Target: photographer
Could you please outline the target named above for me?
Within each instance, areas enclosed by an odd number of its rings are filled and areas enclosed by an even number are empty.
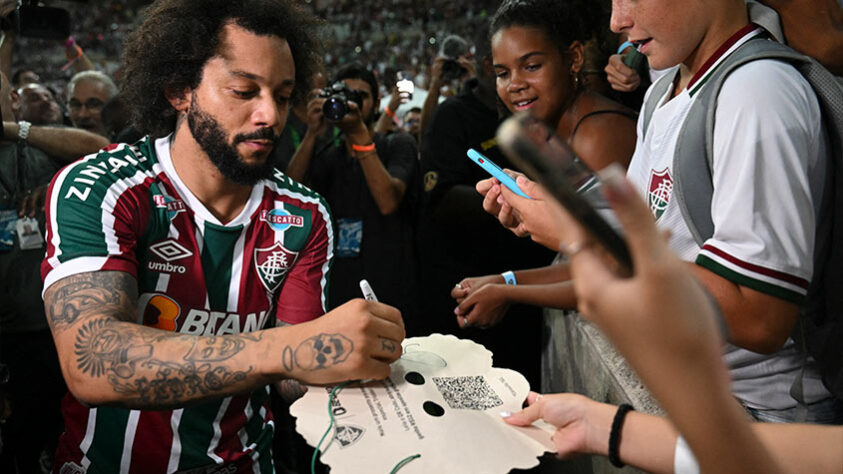
[[[422,136],[439,102],[442,88],[456,81],[461,85],[476,77],[476,65],[470,54],[467,41],[458,36],[452,35],[444,38],[442,48],[439,54],[435,59],[431,67],[431,80],[421,113],[420,126],[420,136]]]
[[[386,135],[374,132],[374,108],[378,101],[378,85],[373,74],[359,64],[349,64],[339,71],[329,87],[309,103],[307,131],[298,150],[291,160],[286,172],[291,178],[309,185],[326,198],[333,212],[337,238],[335,258],[331,273],[329,306],[334,307],[360,295],[358,283],[363,277],[370,282],[382,301],[401,309],[406,318],[415,308],[411,297],[414,288],[414,260],[413,231],[418,173],[416,142],[403,131]],[[341,132],[335,139],[325,143],[319,140],[331,122]]]

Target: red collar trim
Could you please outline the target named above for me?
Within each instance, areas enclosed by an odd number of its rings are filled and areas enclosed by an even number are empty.
[[[686,88],[689,89],[713,66],[715,62],[723,56],[732,46],[745,36],[755,31],[758,26],[752,23],[749,23],[734,34],[721,45],[706,61],[697,73],[691,79]]]

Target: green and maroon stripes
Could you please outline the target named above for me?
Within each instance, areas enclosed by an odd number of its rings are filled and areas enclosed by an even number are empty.
[[[801,304],[805,297],[809,283],[806,279],[750,263],[735,257],[710,244],[705,244],[696,260],[697,264],[729,280],[741,285],[795,304]]]

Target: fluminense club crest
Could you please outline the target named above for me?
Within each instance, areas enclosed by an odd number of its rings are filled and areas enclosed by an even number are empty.
[[[648,194],[648,203],[650,208],[656,219],[660,218],[667,208],[671,197],[674,183],[668,168],[658,171],[651,171]]]
[[[254,254],[254,260],[256,271],[262,283],[269,292],[275,292],[294,263],[297,257],[298,253],[287,249],[279,242],[267,248],[256,248]]]
[[[344,448],[357,442],[361,438],[365,431],[364,429],[358,426],[347,424],[349,425],[337,425],[335,432],[334,439],[340,443],[341,448]]]

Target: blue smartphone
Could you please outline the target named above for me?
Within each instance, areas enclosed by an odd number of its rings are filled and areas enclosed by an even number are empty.
[[[529,199],[532,199],[518,187],[516,181],[502,170],[499,166],[476,150],[471,148],[467,150],[467,156],[485,170],[502,184],[519,196]]]

